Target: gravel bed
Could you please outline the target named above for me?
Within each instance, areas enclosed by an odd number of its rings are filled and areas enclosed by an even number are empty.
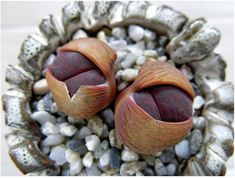
[[[127,147],[119,144],[115,136],[114,117],[114,110],[113,103],[107,108],[96,115],[88,119],[77,120],[58,111],[56,104],[53,100],[51,93],[48,90],[45,78],[45,73],[46,67],[54,61],[56,54],[51,54],[45,63],[41,78],[33,86],[34,95],[31,102],[31,107],[33,112],[32,117],[39,125],[42,135],[41,142],[39,146],[42,152],[47,155],[61,168],[61,175],[69,176],[82,175],[96,176],[105,175],[125,175],[148,176],[179,175],[187,163],[188,158],[196,153],[200,150],[204,136],[203,131],[205,127],[205,119],[200,116],[200,111],[205,102],[196,87],[195,90],[197,94],[193,107],[196,111],[193,117],[194,125],[189,135],[179,143],[172,147],[153,155],[141,155],[134,152]],[[193,86],[197,86],[194,82],[194,75],[191,69],[187,64],[179,65],[174,63],[165,52],[164,48],[169,40],[166,36],[161,36],[151,30],[135,25],[131,25],[126,28],[117,27],[111,30],[106,28],[101,29],[97,34],[97,38],[107,43],[117,51],[117,59],[115,64],[117,87],[119,92],[131,84],[137,75],[142,64],[149,58],[166,62],[177,67],[189,79]],[[78,30],[72,37],[74,39],[91,36],[82,30]]]

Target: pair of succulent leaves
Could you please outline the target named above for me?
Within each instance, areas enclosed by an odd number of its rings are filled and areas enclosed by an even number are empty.
[[[67,114],[77,118],[87,118],[95,114],[109,105],[116,96],[116,86],[114,64],[116,57],[116,52],[103,42],[93,38],[85,38],[72,41],[60,48],[58,51],[56,59],[53,64],[49,66],[46,75],[48,85],[52,93],[54,99],[59,109]],[[191,120],[192,114],[192,104],[194,93],[189,81],[184,77],[182,73],[172,66],[163,62],[153,61],[150,60],[143,65],[140,70],[138,75],[133,84],[119,94],[116,99],[115,108],[115,122],[117,134],[121,141],[125,143],[139,152],[149,152],[148,149],[142,151],[135,147],[127,144],[132,142],[127,140],[132,137],[128,133],[128,122],[132,119],[135,123],[135,113],[132,113],[137,107],[145,116],[154,120],[162,121],[168,123],[186,123],[184,134],[190,130],[192,124]],[[133,109],[130,107],[136,107]],[[152,150],[156,151],[156,148]]]

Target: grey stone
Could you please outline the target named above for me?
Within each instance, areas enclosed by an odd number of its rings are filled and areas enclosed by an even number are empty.
[[[55,102],[53,103],[52,104],[50,108],[50,112],[54,114],[57,112],[58,112],[58,108],[56,103]]]
[[[144,175],[147,176],[155,176],[155,173],[153,169],[148,167],[147,168],[143,170]]]
[[[135,63],[137,58],[138,57],[134,54],[132,53],[128,53],[130,54],[127,54],[120,64],[120,66],[124,69],[132,67]]]
[[[183,74],[184,76],[188,78],[188,80],[192,80],[194,77],[193,73],[190,67],[184,64],[184,65],[181,66],[180,70]]]
[[[83,126],[78,132],[78,138],[81,139],[86,139],[84,138],[92,134],[92,130],[89,128],[85,126]]]
[[[141,155],[141,157],[145,160],[148,165],[153,166],[155,165],[155,157],[152,155]]]
[[[94,155],[95,159],[99,159],[102,155],[102,154],[106,153],[105,152],[108,148],[109,144],[107,140],[103,140],[100,144],[96,149],[94,153]]]
[[[139,65],[143,65],[146,59],[144,56],[138,56],[137,61],[136,59],[136,64]]]
[[[87,146],[86,148],[85,141],[83,140],[71,140],[66,143],[66,147],[72,150],[73,151],[78,153],[82,155],[86,154],[88,151]]]
[[[55,59],[55,55],[54,54],[50,54],[52,55],[49,55],[47,59],[44,63],[43,68],[45,69],[46,68],[53,63]]]
[[[144,51],[145,49],[145,41],[143,40],[139,41],[137,41],[135,45],[140,49]]]
[[[156,159],[155,164],[155,171],[157,176],[162,176],[167,175],[167,171],[165,166],[164,165],[161,161],[160,159]]]
[[[70,173],[69,169],[63,169],[61,172],[61,176],[70,176]]]
[[[167,174],[167,175],[172,176],[174,176],[176,172],[176,165],[174,164],[170,164],[166,166]]]
[[[143,173],[139,171],[139,172],[136,173],[135,176],[144,176],[144,174]]]
[[[143,40],[144,34],[144,29],[140,26],[134,25],[130,25],[128,29],[128,33],[132,40],[137,41],[141,40],[142,38]]]
[[[203,130],[204,129],[206,125],[206,121],[204,117],[195,117],[194,115],[193,120],[193,127],[196,129]]]
[[[105,124],[103,124],[103,129],[101,137],[103,139],[104,138],[108,138],[109,134],[108,126]]]
[[[171,148],[163,151],[161,157],[160,155],[160,160],[163,161],[161,162],[165,164],[166,163],[171,163],[171,162],[175,157],[175,153],[173,148]]]
[[[43,141],[43,145],[46,146],[55,146],[60,144],[63,143],[64,139],[65,140],[64,136],[58,134],[56,135],[50,135],[46,137]]]
[[[66,161],[65,155],[66,149],[63,145],[58,145],[60,146],[56,146],[51,149],[51,152],[49,156],[51,160],[52,159],[54,162],[55,160],[56,165],[63,165]]]
[[[119,169],[121,164],[121,160],[120,153],[119,149],[118,149],[114,147],[112,147],[110,151],[110,168],[115,169]]]
[[[147,164],[146,166],[146,162],[132,162],[128,163],[123,163],[120,168],[120,175],[123,176],[131,176],[140,171],[141,171],[146,168]]]
[[[159,36],[158,38],[158,42],[159,46],[164,47],[166,46],[169,41],[169,38],[165,36]]]
[[[118,51],[120,50],[121,51],[126,50],[127,46],[127,42],[124,40],[117,40],[109,42],[109,46],[114,49]]]
[[[119,63],[122,61],[127,54],[127,52],[125,51],[117,51],[117,57],[116,62]]]
[[[103,168],[107,168],[109,166],[110,160],[110,149],[109,149],[105,151],[101,156],[99,160],[99,165]]]
[[[37,105],[37,110],[41,111],[45,111],[44,110],[49,112],[51,109],[51,105],[52,107],[53,102],[52,98],[51,93],[47,93],[41,100],[40,99]]]
[[[177,156],[181,158],[186,159],[190,156],[190,146],[188,141],[186,140],[182,140],[182,141],[175,145],[175,152]]]
[[[101,172],[98,168],[96,164],[97,163],[93,163],[91,167],[90,168],[86,168],[87,177],[88,176],[100,176],[101,174]]]
[[[189,137],[189,141],[191,154],[196,154],[200,149],[202,145],[203,141],[203,136],[201,131],[197,129],[198,130],[193,130],[190,135]]]
[[[117,88],[118,88],[118,91],[120,91],[126,88],[129,84],[128,82],[123,82],[119,84]]]
[[[200,109],[205,103],[205,101],[203,97],[199,95],[197,95],[194,99],[193,104],[193,108],[196,109]]]
[[[156,48],[156,50],[159,56],[161,56],[165,55],[165,51],[163,47],[160,47]]]
[[[94,133],[100,137],[102,133],[103,129],[103,124],[102,120],[99,116],[95,115],[93,116],[92,117],[88,119],[88,122],[87,127],[91,129]]]
[[[156,45],[157,44],[153,41],[148,41],[146,44],[146,49],[151,49],[149,50],[155,49]]]
[[[50,146],[45,146],[42,141],[40,144],[40,150],[45,154],[49,154],[51,150]]]
[[[59,124],[66,122],[66,118],[62,117],[58,117],[57,119],[56,117],[56,122]]]
[[[128,45],[126,48],[128,51],[136,55],[137,56],[143,55],[143,50],[138,47],[140,46],[133,44],[135,45]]]
[[[151,41],[155,40],[157,35],[155,34],[157,33],[148,29],[145,29],[144,32],[144,39],[147,41]]]
[[[112,35],[119,39],[125,39],[126,35],[126,30],[124,28],[118,27],[116,27],[112,29]]]
[[[101,114],[100,115],[105,123],[107,124],[110,129],[113,129],[114,127],[114,114],[112,110],[113,109],[107,108],[105,110],[101,111]]]

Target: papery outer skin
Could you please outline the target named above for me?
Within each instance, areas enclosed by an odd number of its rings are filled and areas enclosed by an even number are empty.
[[[75,95],[71,98],[68,91],[67,87],[65,83],[58,80],[52,75],[49,69],[47,70],[46,75],[48,86],[59,109],[61,111],[73,117],[78,119],[83,118],[87,118],[95,114],[99,111],[103,109],[111,103],[115,96],[116,92],[116,88],[115,73],[114,69],[113,64],[116,58],[116,52],[112,49],[108,47],[105,43],[95,39],[91,38],[84,38],[77,40],[73,41],[63,46],[60,50],[65,51],[72,51],[79,52],[85,56],[95,64],[102,72],[106,79],[106,83],[99,85],[90,86],[86,85],[82,85],[78,90]]]
[[[184,77],[182,73],[173,67],[166,63],[158,61],[149,61],[144,64],[140,70],[139,74],[135,80],[133,84],[120,93],[116,100],[115,107],[115,122],[117,138],[119,139],[119,141],[126,145],[134,151],[143,154],[153,154],[174,145],[185,137],[186,137],[192,127],[192,116],[185,121],[181,122],[166,122],[157,120],[152,117],[140,107],[136,104],[133,98],[132,94],[136,91],[152,86],[167,84],[175,86],[180,88],[184,90],[193,100],[194,96],[194,92],[188,80]]]

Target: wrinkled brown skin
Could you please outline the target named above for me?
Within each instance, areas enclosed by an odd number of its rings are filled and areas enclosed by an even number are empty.
[[[120,93],[116,100],[115,107],[115,122],[117,138],[124,144],[136,152],[143,154],[153,154],[172,146],[187,136],[192,126],[192,104],[194,96],[194,92],[187,78],[178,70],[172,66],[166,63],[158,61],[148,61],[142,66],[138,75],[133,84]],[[178,106],[179,102],[182,106]]]
[[[95,114],[109,105],[115,97],[116,91],[116,86],[114,65],[113,65],[116,59],[116,52],[105,43],[94,38],[83,38],[81,39],[72,41],[60,48],[57,59],[54,64],[51,65],[46,72],[46,77],[49,88],[57,105],[59,110],[77,119],[84,118],[88,118]]]

